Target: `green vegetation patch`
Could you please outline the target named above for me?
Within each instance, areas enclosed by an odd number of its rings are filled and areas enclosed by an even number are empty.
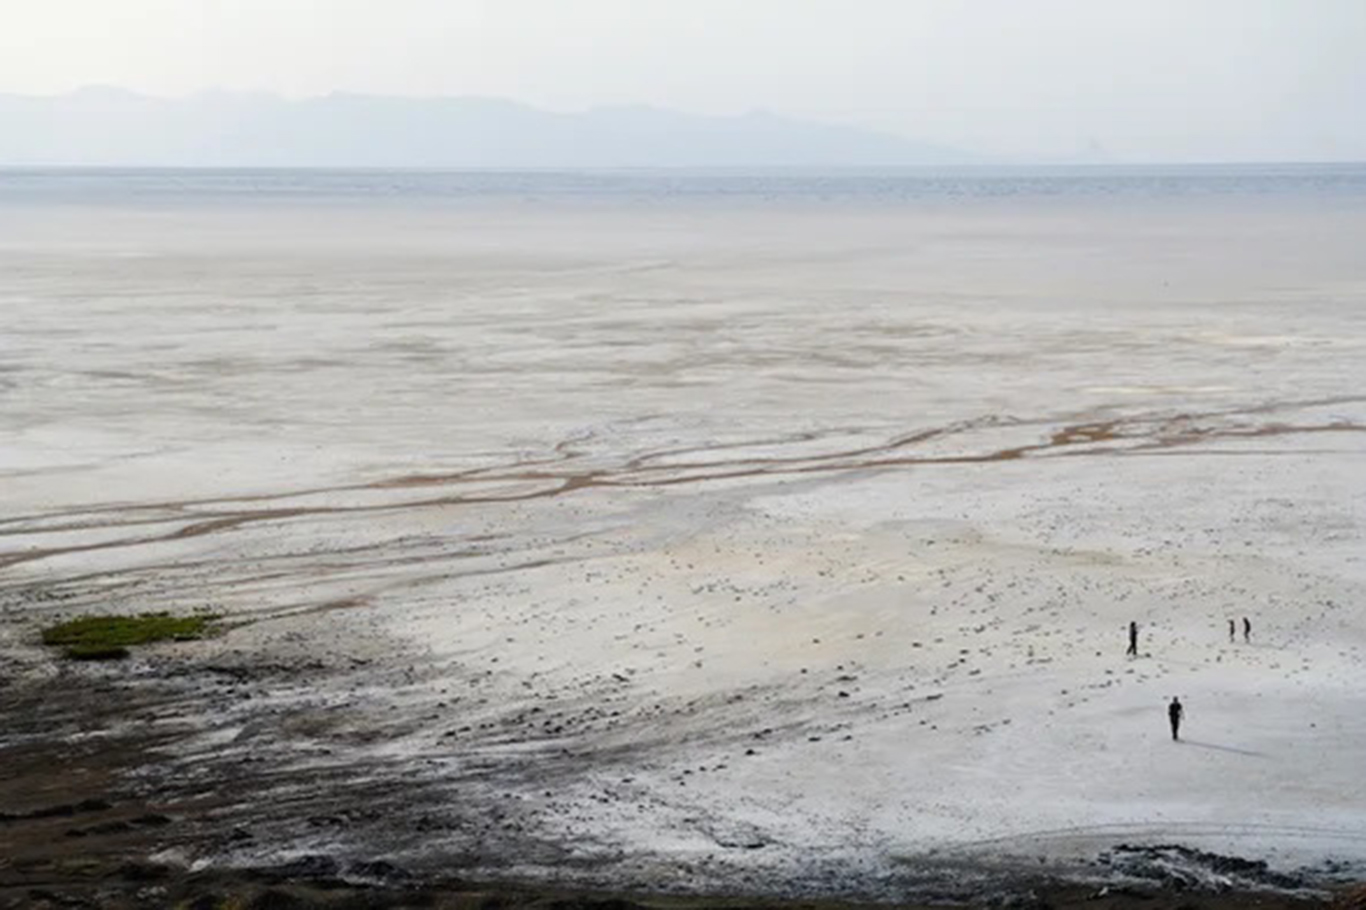
[[[66,657],[79,660],[105,660],[126,658],[129,654],[128,647],[162,641],[183,641],[203,638],[214,630],[212,615],[174,616],[168,613],[146,613],[136,616],[83,616],[51,626],[42,631],[42,640],[45,645],[64,647]]]

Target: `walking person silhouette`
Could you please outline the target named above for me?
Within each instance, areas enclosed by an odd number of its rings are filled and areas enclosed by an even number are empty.
[[[1184,709],[1177,697],[1174,697],[1168,707],[1168,714],[1173,742],[1179,740],[1179,729],[1184,713]]]
[[[1232,643],[1236,641],[1236,624],[1234,619],[1230,618],[1228,622],[1229,641]]]
[[[1251,624],[1248,618],[1244,617],[1242,620],[1243,631],[1243,635],[1245,643],[1250,643]]]
[[[1130,621],[1128,628],[1128,648],[1126,652],[1126,656],[1137,656],[1138,650],[1138,627],[1135,621]]]

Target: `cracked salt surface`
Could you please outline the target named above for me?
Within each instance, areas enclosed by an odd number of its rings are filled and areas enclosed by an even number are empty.
[[[632,210],[518,210],[487,226],[475,212],[439,209],[410,224],[391,211],[345,210],[320,230],[306,209],[267,207],[251,214],[256,237],[221,232],[245,214],[207,206],[129,225],[136,261],[81,254],[110,212],[51,212],[34,250],[1,249],[0,293],[23,332],[11,337],[0,481],[8,513],[0,523],[1,646],[40,673],[32,627],[57,612],[209,606],[242,623],[217,640],[155,653],[220,675],[224,693],[183,708],[203,729],[177,747],[187,768],[261,762],[260,787],[228,811],[271,836],[186,861],[242,861],[330,852],[584,881],[767,889],[887,881],[937,863],[1080,863],[1119,843],[1173,843],[1295,866],[1366,859],[1365,567],[1362,561],[1366,415],[1361,232],[1366,211],[1275,200],[1222,213],[1219,200],[1118,209],[1094,202],[937,210],[677,210],[668,232]],[[1168,738],[1163,706],[1175,694],[1188,706],[1183,742]],[[250,667],[317,665],[306,683]],[[1252,620],[1252,641],[1227,641],[1227,618]],[[1123,657],[1128,621],[1140,623],[1140,656]],[[359,254],[351,241],[364,231],[385,239]]]

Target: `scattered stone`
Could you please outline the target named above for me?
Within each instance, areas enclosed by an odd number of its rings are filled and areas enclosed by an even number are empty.
[[[1266,862],[1207,852],[1174,844],[1147,846],[1120,844],[1111,851],[1111,865],[1116,871],[1133,877],[1154,881],[1174,891],[1190,889],[1213,892],[1226,891],[1236,887],[1262,887],[1301,891],[1308,885],[1302,876],[1271,871]]]
[[[338,862],[330,856],[318,854],[311,854],[303,856],[284,864],[264,870],[265,877],[276,880],[322,881],[336,879],[340,871]]]
[[[303,910],[309,905],[303,899],[285,891],[276,889],[268,889],[255,897],[247,906],[249,910]]]
[[[404,869],[392,863],[382,860],[350,863],[345,870],[345,878],[391,885],[407,882],[411,880],[411,875]]]

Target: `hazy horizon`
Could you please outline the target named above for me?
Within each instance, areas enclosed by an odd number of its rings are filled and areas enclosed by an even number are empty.
[[[1352,0],[1207,0],[1197,5],[1164,0],[1150,2],[1058,0],[895,3],[887,0],[722,3],[708,0],[685,4],[620,0],[465,2],[333,0],[218,3],[211,0],[128,0],[117,5],[85,0],[56,0],[14,11],[0,42],[0,94],[56,96],[89,85],[117,86],[154,97],[182,98],[215,91],[269,93],[288,99],[327,97],[330,93],[393,97],[503,99],[558,114],[637,106],[705,117],[732,117],[760,110],[788,119],[868,131],[1007,163],[1102,160],[1130,163],[1336,161],[1366,160],[1366,54],[1366,5]]]
[[[736,115],[709,115],[648,104],[601,104],[574,111],[554,111],[509,98],[478,96],[420,96],[341,91],[292,98],[275,92],[207,88],[176,95],[143,92],[117,85],[91,84],[56,93],[0,93],[0,134],[0,169],[243,169],[543,171],[565,170],[754,171],[814,170],[883,172],[1076,168],[1171,168],[1348,165],[1366,162],[1366,153],[1358,158],[1143,159],[1117,157],[1098,147],[1054,156],[991,156],[972,149],[941,146],[891,132],[790,117],[759,108]],[[275,161],[234,157],[233,148],[270,146],[274,131],[335,133],[339,123],[323,124],[308,112],[323,108],[352,127],[337,145],[315,144],[315,158],[285,156]],[[472,159],[424,160],[413,144],[443,126],[456,132],[445,140],[474,148]],[[540,118],[540,131],[520,138],[526,143],[551,150],[539,159],[506,158],[489,139],[508,130],[526,132],[531,118]],[[547,123],[558,129],[572,124],[571,144],[586,142],[585,130],[608,128],[597,140],[597,158],[565,156],[563,137],[545,133]],[[344,157],[358,149],[347,145],[369,132],[402,146],[386,160]],[[194,151],[137,153],[130,160],[116,157],[131,140],[145,148],[202,146]],[[656,147],[627,149],[625,159],[614,161],[607,153],[647,135]],[[173,136],[175,124],[154,121],[156,114],[177,116],[199,134]],[[817,148],[814,156],[783,157],[794,152],[807,152],[812,138],[835,140],[835,148]],[[25,144],[50,150],[14,159],[13,150]],[[65,145],[88,157],[72,160],[50,149]],[[409,135],[393,136],[395,126],[407,127]],[[101,132],[120,138],[101,142]],[[722,140],[720,151],[707,143]],[[348,104],[365,108],[339,109]]]

